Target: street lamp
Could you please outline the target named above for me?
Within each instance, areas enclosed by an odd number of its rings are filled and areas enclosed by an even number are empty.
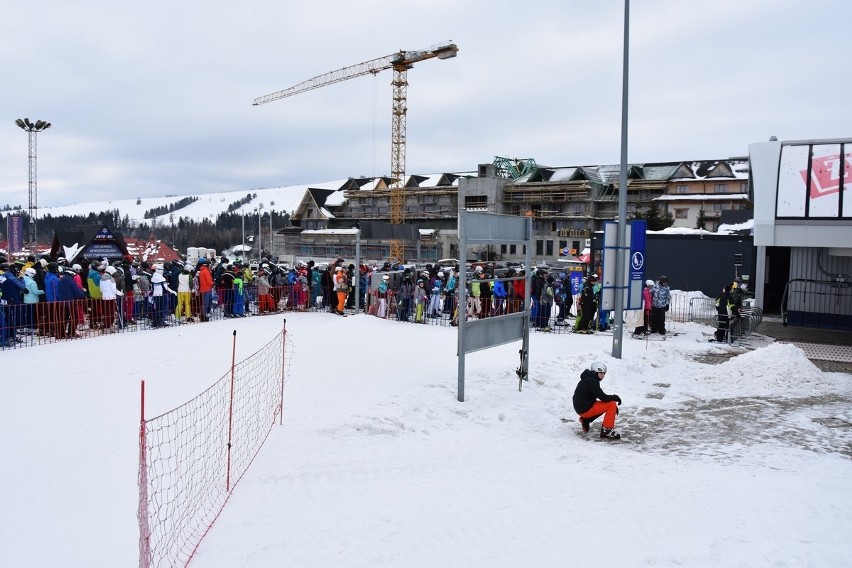
[[[260,260],[262,248],[262,229],[261,222],[263,211],[263,204],[261,203],[256,209],[258,216],[258,234],[256,239],[257,243],[257,253],[258,261]]]
[[[30,230],[29,232],[31,253],[36,254],[37,238],[37,134],[51,127],[51,123],[42,120],[38,120],[34,123],[27,118],[15,120],[16,125],[28,133],[29,141],[29,168],[28,201],[28,210]]]

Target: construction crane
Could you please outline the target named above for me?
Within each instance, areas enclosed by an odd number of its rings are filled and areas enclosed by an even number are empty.
[[[434,58],[443,60],[455,57],[459,49],[453,42],[445,42],[423,50],[399,52],[320,75],[286,89],[254,99],[253,105],[257,106],[292,96],[328,85],[369,74],[376,75],[385,69],[393,69],[391,167],[390,208],[390,222],[394,224],[402,224],[404,220],[404,213],[402,187],[405,178],[407,91],[407,72],[415,63]],[[391,244],[390,256],[400,262],[404,260],[404,243],[395,239]]]

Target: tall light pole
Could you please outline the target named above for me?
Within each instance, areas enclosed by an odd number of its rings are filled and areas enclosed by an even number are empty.
[[[628,182],[627,177],[628,129],[628,95],[629,73],[629,0],[624,0],[623,53],[622,86],[621,152],[618,211],[617,238],[615,278],[614,318],[612,356],[618,359],[622,359],[622,345],[624,321],[623,317],[624,305],[624,293],[629,284],[628,275],[626,271],[626,213]]]
[[[27,118],[15,120],[16,125],[28,133],[29,143],[29,163],[28,198],[29,234],[29,243],[32,254],[36,254],[37,236],[37,134],[51,127],[51,123],[42,120],[38,120],[34,123]]]
[[[264,204],[260,203],[257,209],[258,219],[258,233],[256,241],[257,241],[257,252],[258,262],[260,259],[262,248],[262,231],[261,222],[263,211],[262,211]]]

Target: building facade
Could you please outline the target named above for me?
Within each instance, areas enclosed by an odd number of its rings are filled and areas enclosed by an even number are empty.
[[[553,264],[561,258],[573,258],[589,247],[591,235],[603,227],[604,222],[617,218],[618,208],[620,165],[549,167],[538,165],[532,160],[517,161],[524,167],[508,167],[499,158],[493,163],[479,165],[476,172],[410,176],[402,189],[405,221],[424,231],[425,240],[420,246],[406,245],[406,260],[414,262],[458,257],[457,230],[458,212],[463,210],[532,217],[534,234],[532,256],[536,264]],[[700,216],[708,221],[706,229],[714,231],[722,211],[748,206],[748,161],[743,158],[725,160],[639,164],[629,165],[627,193],[628,214],[647,209],[653,205],[672,212],[678,226],[696,226]],[[355,229],[361,220],[388,222],[390,217],[391,180],[387,178],[352,178],[336,190],[308,190],[300,206],[291,218],[294,227],[278,232],[279,254],[294,260],[308,256],[327,257],[353,239],[353,233],[334,232],[344,229]],[[523,246],[506,245],[495,249],[487,247],[473,253],[484,259],[500,261],[522,261],[526,253]],[[375,261],[387,259],[390,243],[372,243],[363,257]]]
[[[750,145],[751,194],[754,205],[754,243],[757,248],[756,261],[755,298],[757,305],[765,310],[780,311],[785,324],[838,329],[852,331],[852,190],[852,138],[782,142],[775,140]]]

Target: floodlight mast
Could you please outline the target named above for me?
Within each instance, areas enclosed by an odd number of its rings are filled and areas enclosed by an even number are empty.
[[[434,58],[443,60],[455,57],[458,51],[457,45],[451,42],[444,42],[424,50],[399,52],[320,75],[286,89],[254,99],[253,105],[257,106],[292,96],[328,85],[370,74],[375,75],[386,69],[393,69],[391,168],[390,207],[390,222],[394,224],[403,224],[404,214],[402,187],[405,182],[407,93],[407,72],[415,63]],[[404,261],[404,242],[394,239],[391,243],[390,257],[400,262]]]
[[[33,123],[27,118],[14,120],[16,125],[28,133],[28,161],[29,167],[28,186],[29,247],[32,254],[36,254],[37,239],[37,134],[51,127],[51,123],[42,120],[38,120]]]

